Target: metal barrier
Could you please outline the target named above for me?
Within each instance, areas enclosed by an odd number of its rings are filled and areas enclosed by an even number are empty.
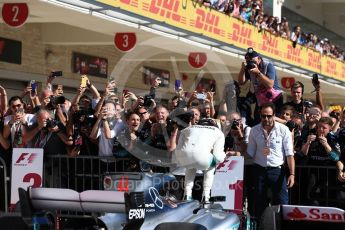
[[[6,163],[4,159],[0,157],[0,171],[3,171],[3,180],[1,179],[3,183],[3,185],[0,184],[1,188],[0,189],[3,190],[3,196],[5,196],[0,198],[4,200],[4,211],[7,212],[8,210],[8,191],[7,180],[8,182],[7,174],[7,170]]]
[[[71,157],[63,155],[56,155],[52,156],[48,156],[44,164],[43,181],[43,187],[69,188],[80,192],[88,189],[103,190],[103,179],[104,175],[115,172],[120,172],[124,171],[123,169],[127,167],[129,163],[130,158],[124,158],[118,159],[114,157],[85,156]],[[151,168],[153,172],[168,172],[168,169],[159,167],[152,166]]]
[[[104,175],[115,172],[121,172],[122,170],[128,162],[128,158],[117,159],[113,157],[85,156],[70,157],[65,155],[56,155],[52,156],[46,156],[43,175],[43,187],[70,188],[79,192],[91,189],[96,189],[103,190],[103,181]],[[295,176],[296,174],[294,187],[290,190],[289,195],[291,204],[302,205],[309,205],[306,202],[306,187],[309,181],[309,176],[312,172],[317,176],[321,176],[325,179],[319,187],[321,206],[330,206],[339,207],[339,205],[345,205],[345,201],[336,200],[334,195],[339,189],[339,183],[336,177],[336,166],[322,166],[296,165]],[[4,185],[2,185],[5,193],[5,203],[8,204],[7,168],[4,160],[0,157],[0,169],[3,169],[4,173]],[[168,172],[168,168],[153,167],[152,172]],[[254,191],[248,188],[251,184],[246,184],[247,192],[251,193]],[[9,211],[7,205],[5,208],[5,212]],[[245,166],[245,170],[247,171],[248,166]],[[251,176],[247,175],[247,179]]]
[[[290,200],[292,204],[305,205],[335,206],[340,206],[344,207],[345,201],[337,200],[336,195],[340,191],[341,187],[341,183],[337,179],[337,171],[335,166],[323,166],[301,165],[296,165],[295,175],[295,185],[290,191]]]

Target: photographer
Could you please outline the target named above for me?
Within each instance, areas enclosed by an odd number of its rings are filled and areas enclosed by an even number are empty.
[[[309,108],[305,111],[306,121],[302,129],[301,133],[301,137],[299,145],[295,146],[299,149],[301,149],[304,144],[308,141],[308,137],[311,133],[312,134],[316,135],[317,131],[317,124],[319,121],[321,117],[321,110],[317,107],[314,106]]]
[[[242,123],[242,119],[238,112],[233,112],[228,115],[228,125],[225,129],[225,143],[224,150],[225,148],[225,153],[230,156],[238,156],[245,155],[247,147],[249,134],[251,129],[250,127]]]
[[[10,137],[12,147],[24,147],[27,142],[24,141],[23,138],[27,129],[27,127],[33,124],[35,120],[35,118],[33,114],[26,114],[24,111],[24,106],[23,102],[21,98],[17,96],[15,96],[10,98],[9,102],[11,115],[6,116],[4,119],[3,135],[4,139],[8,139]]]
[[[117,112],[116,107],[120,107],[120,104],[115,104],[111,101],[105,101],[104,105],[101,110],[98,116],[97,120],[93,126],[90,136],[93,140],[99,139],[99,147],[98,156],[113,156],[114,138],[124,129],[125,125],[121,119],[115,119]]]
[[[176,144],[176,140],[178,133],[178,128],[176,120],[176,116],[179,115],[181,110],[183,111],[185,110],[181,108],[175,109],[170,115],[167,109],[164,106],[160,105],[156,107],[155,118],[156,122],[152,123],[150,136],[145,140],[145,143],[157,149],[163,150],[167,150],[167,154],[175,148]]]
[[[263,104],[269,102],[273,102],[278,112],[283,104],[283,99],[282,92],[280,88],[278,79],[276,75],[276,71],[272,63],[264,61],[262,57],[252,48],[248,48],[245,57],[246,61],[242,63],[241,69],[238,76],[238,81],[240,85],[245,84],[249,79],[253,87],[256,98],[257,98],[255,111],[254,114],[254,123],[258,123],[260,120],[259,107]]]
[[[41,109],[36,113],[36,123],[29,128],[26,134],[23,139],[29,148],[42,148],[44,153],[44,170],[46,170],[45,175],[47,175],[45,179],[45,186],[53,187],[60,186],[65,187],[65,180],[59,180],[64,184],[58,184],[58,175],[63,176],[66,172],[65,168],[61,169],[61,174],[59,174],[58,169],[56,162],[46,156],[59,155],[64,155],[67,153],[66,149],[66,145],[72,145],[72,141],[68,139],[65,133],[65,127],[60,123],[53,119],[53,118],[49,110]],[[64,167],[67,164],[63,163],[60,164]],[[54,174],[54,178],[50,177]]]

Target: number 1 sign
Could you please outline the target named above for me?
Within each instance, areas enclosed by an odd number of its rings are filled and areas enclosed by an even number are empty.
[[[23,25],[26,21],[29,15],[29,9],[27,4],[25,3],[4,3],[2,9],[2,17],[4,22],[9,26],[14,27],[18,27]]]

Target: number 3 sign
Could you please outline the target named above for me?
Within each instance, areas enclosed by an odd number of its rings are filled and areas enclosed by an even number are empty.
[[[29,15],[29,11],[28,6],[26,3],[4,3],[2,9],[2,17],[4,22],[8,25],[12,27],[18,27],[23,25],[26,21]]]
[[[114,41],[116,48],[123,52],[128,52],[134,48],[136,44],[136,34],[134,33],[116,33],[114,40]]]

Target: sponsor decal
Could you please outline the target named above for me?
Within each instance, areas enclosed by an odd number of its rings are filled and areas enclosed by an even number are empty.
[[[345,211],[337,208],[327,207],[299,206],[283,205],[283,215],[284,219],[289,220],[297,220],[310,221],[331,222],[345,222]]]
[[[136,219],[144,219],[145,217],[145,209],[130,209],[129,212],[129,220]]]

